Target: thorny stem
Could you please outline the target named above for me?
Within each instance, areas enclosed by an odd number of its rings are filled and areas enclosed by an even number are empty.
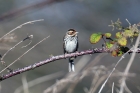
[[[11,72],[0,77],[0,81],[2,81],[6,79],[14,76],[27,71],[32,70],[36,68],[44,65],[55,61],[58,60],[59,60],[72,57],[85,55],[97,53],[109,53],[109,50],[104,48],[98,49],[97,48],[95,49],[87,50],[79,52],[72,53],[70,54],[66,54],[55,56],[53,56],[43,61],[41,61],[37,63],[34,63],[34,64],[18,69],[12,71],[14,72]],[[140,53],[140,49],[138,49],[137,52],[135,50],[136,53]],[[130,50],[129,53],[132,53],[133,51],[134,50]]]

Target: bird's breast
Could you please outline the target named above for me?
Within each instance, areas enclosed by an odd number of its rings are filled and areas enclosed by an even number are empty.
[[[74,41],[70,41],[66,43],[65,48],[67,52],[72,53],[70,52],[75,52],[76,48],[76,44],[78,44]]]

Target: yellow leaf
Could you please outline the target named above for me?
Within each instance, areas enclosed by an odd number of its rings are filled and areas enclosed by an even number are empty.
[[[124,31],[123,34],[124,36],[129,37],[133,37],[134,34],[133,33],[131,30],[128,29]]]
[[[103,35],[107,38],[110,38],[111,37],[111,33],[106,33]]]
[[[111,53],[112,56],[115,57],[117,56],[117,51],[115,50],[114,49]]]
[[[122,36],[121,32],[117,32],[116,34],[116,38],[121,38]]]
[[[127,39],[124,37],[118,39],[118,44],[121,46],[126,46],[127,44]]]

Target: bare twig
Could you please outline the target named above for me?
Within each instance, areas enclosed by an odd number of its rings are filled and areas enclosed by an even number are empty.
[[[95,72],[97,71],[93,68],[97,68],[98,70],[98,67],[94,67],[91,69],[87,69],[81,72],[78,73],[74,72],[76,73],[71,73],[66,77],[60,80],[56,83],[50,87],[45,90],[44,93],[52,93],[52,92],[55,88],[56,90],[57,88],[56,93],[60,93],[59,92],[61,93],[60,91],[66,87],[69,83],[77,83],[77,80],[79,82],[80,81],[85,77],[94,73]],[[94,92],[93,91],[90,93],[97,93],[95,91],[98,87],[106,78],[109,74],[104,73],[104,70],[102,73],[106,74],[104,75],[100,78],[99,79],[96,85],[95,84],[96,89],[95,87]],[[121,76],[124,74],[121,72],[117,72],[113,73],[111,77]],[[132,73],[131,75],[130,72],[128,76],[132,76],[132,77],[136,75]],[[101,67],[102,69],[102,66]]]
[[[107,75],[102,75],[104,76],[100,77],[95,86],[93,89],[92,93],[96,93],[95,92],[99,86],[109,75],[110,74],[105,74]],[[123,76],[123,73],[121,72],[115,72],[117,73],[111,73],[113,74],[109,77]],[[136,74],[130,73],[126,76],[134,77],[135,75]]]
[[[98,63],[103,57],[107,55],[108,54],[104,54],[102,53],[100,54],[93,59],[84,69],[89,69],[87,68],[92,67]],[[108,52],[109,52],[109,51],[108,50]]]
[[[48,81],[59,77],[63,75],[65,73],[61,72],[57,72],[55,73],[41,77],[33,80],[29,82],[28,83],[28,88],[32,87],[40,83]],[[21,93],[23,90],[23,86],[21,86],[17,88],[14,93]]]
[[[60,87],[58,88],[60,89],[57,89],[57,92],[60,91],[67,86],[68,83],[72,82],[74,83],[72,84],[71,84],[69,89],[67,91],[68,93],[72,92],[75,87],[80,80],[85,76],[87,75],[87,71],[84,71],[81,77],[74,79],[74,76],[75,78],[82,69],[83,69],[83,64],[81,67],[81,64],[79,63],[83,62],[81,63],[86,62],[84,64],[86,64],[87,63],[89,59],[88,56],[82,58],[77,62],[76,67],[77,68],[78,66],[78,69],[76,70],[79,70],[74,73],[69,73],[69,74],[65,76],[66,77],[62,79],[57,82],[57,83],[50,87],[45,90],[44,93],[48,93],[49,91],[53,91],[54,93],[53,89],[54,90],[56,91],[57,86],[63,85]],[[73,82],[72,79],[76,81]],[[85,60],[86,58],[88,60]],[[97,50],[96,48],[95,50]],[[82,60],[83,58],[84,60]]]
[[[112,88],[112,93],[114,93],[114,83],[113,81]]]
[[[92,63],[89,63],[86,67],[85,66],[83,70],[86,70],[91,68],[102,59],[105,55],[106,54],[100,54],[94,58],[95,59],[90,62]],[[72,83],[67,91],[67,93],[73,93],[73,91],[76,86],[80,80],[79,78],[76,82],[75,80],[75,83]],[[83,63],[79,62],[81,66],[81,63],[83,65],[89,61],[85,58],[83,59],[81,59]],[[92,89],[91,89],[88,91],[92,93]],[[95,79],[96,78],[92,79],[95,80]],[[92,86],[91,86],[92,88],[94,87]],[[77,63],[77,65],[78,65],[78,64]],[[95,67],[94,66],[94,68],[95,68]]]
[[[100,60],[107,54],[100,54],[94,58],[91,62],[92,63],[90,63],[83,69],[86,70],[90,68],[88,67],[92,68],[92,67],[96,68],[97,67],[98,68],[97,66],[94,66],[95,64],[100,62]],[[103,66],[99,67],[99,71],[97,69],[97,72],[96,70],[94,74],[95,76],[93,78],[92,84],[88,92],[89,93],[95,93],[93,92],[92,92],[94,88],[94,87],[97,82],[99,78],[101,68],[103,68]]]
[[[7,67],[0,71],[0,73],[1,73],[12,65],[19,60],[26,54],[35,47],[39,44],[45,40],[51,36],[49,36],[40,41],[29,49],[19,57],[9,65]]]
[[[98,93],[101,93],[102,90],[110,77],[115,70],[117,66],[121,61],[124,57],[125,59],[125,55],[131,51],[132,51],[132,48],[129,50],[124,54],[122,56],[119,60],[115,65],[113,69],[105,81],[102,85]]]
[[[22,81],[24,93],[29,93],[28,84],[27,80],[25,75],[22,76]]]
[[[28,36],[16,44],[11,48],[1,57],[1,61],[3,61],[4,57],[13,49],[23,42],[28,39],[31,39],[29,38],[33,36],[31,35]]]
[[[127,93],[132,93],[128,87],[127,86],[125,81],[125,84],[124,89],[125,89]]]
[[[32,24],[39,21],[44,21],[44,19],[38,19],[40,20],[35,20],[24,23],[18,26],[12,30],[10,31],[0,38],[0,41],[6,36],[13,32],[17,29],[21,28],[23,26],[28,24]]]
[[[125,75],[127,75],[132,64],[136,54],[137,53],[133,52],[131,57],[128,63],[124,72],[124,75],[122,79],[122,82],[120,86],[120,93],[123,93],[124,89],[125,83],[126,78]],[[139,44],[140,38],[140,33],[137,39],[134,47],[134,51],[137,51],[137,48]]]
[[[98,82],[99,81],[100,83],[99,78],[101,77],[99,77],[102,72],[101,68],[99,68],[99,69],[95,71],[94,75],[91,86],[88,93],[94,93],[95,91],[96,88],[97,90],[96,85]],[[106,71],[106,70],[107,69],[103,70]],[[94,66],[94,68],[95,68],[95,67]]]
[[[89,93],[94,93],[92,92],[97,82],[98,82],[100,73],[95,73],[95,76],[93,78],[92,83],[88,92]]]
[[[76,72],[80,72],[83,67],[84,69],[84,67],[88,62],[91,58],[91,56],[84,56],[77,62],[76,67]],[[73,93],[73,91],[79,81],[78,79],[77,81],[74,82],[76,83],[72,83],[68,89],[66,93]]]
[[[24,48],[28,46],[32,43],[32,40],[30,40],[30,42],[26,45],[21,47]]]
[[[128,20],[128,19],[125,20],[128,22],[129,26],[131,26],[131,24]]]

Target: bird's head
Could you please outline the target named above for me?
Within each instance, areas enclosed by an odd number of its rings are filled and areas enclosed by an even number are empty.
[[[69,29],[67,33],[68,36],[77,36],[77,34],[78,32],[73,29]]]

